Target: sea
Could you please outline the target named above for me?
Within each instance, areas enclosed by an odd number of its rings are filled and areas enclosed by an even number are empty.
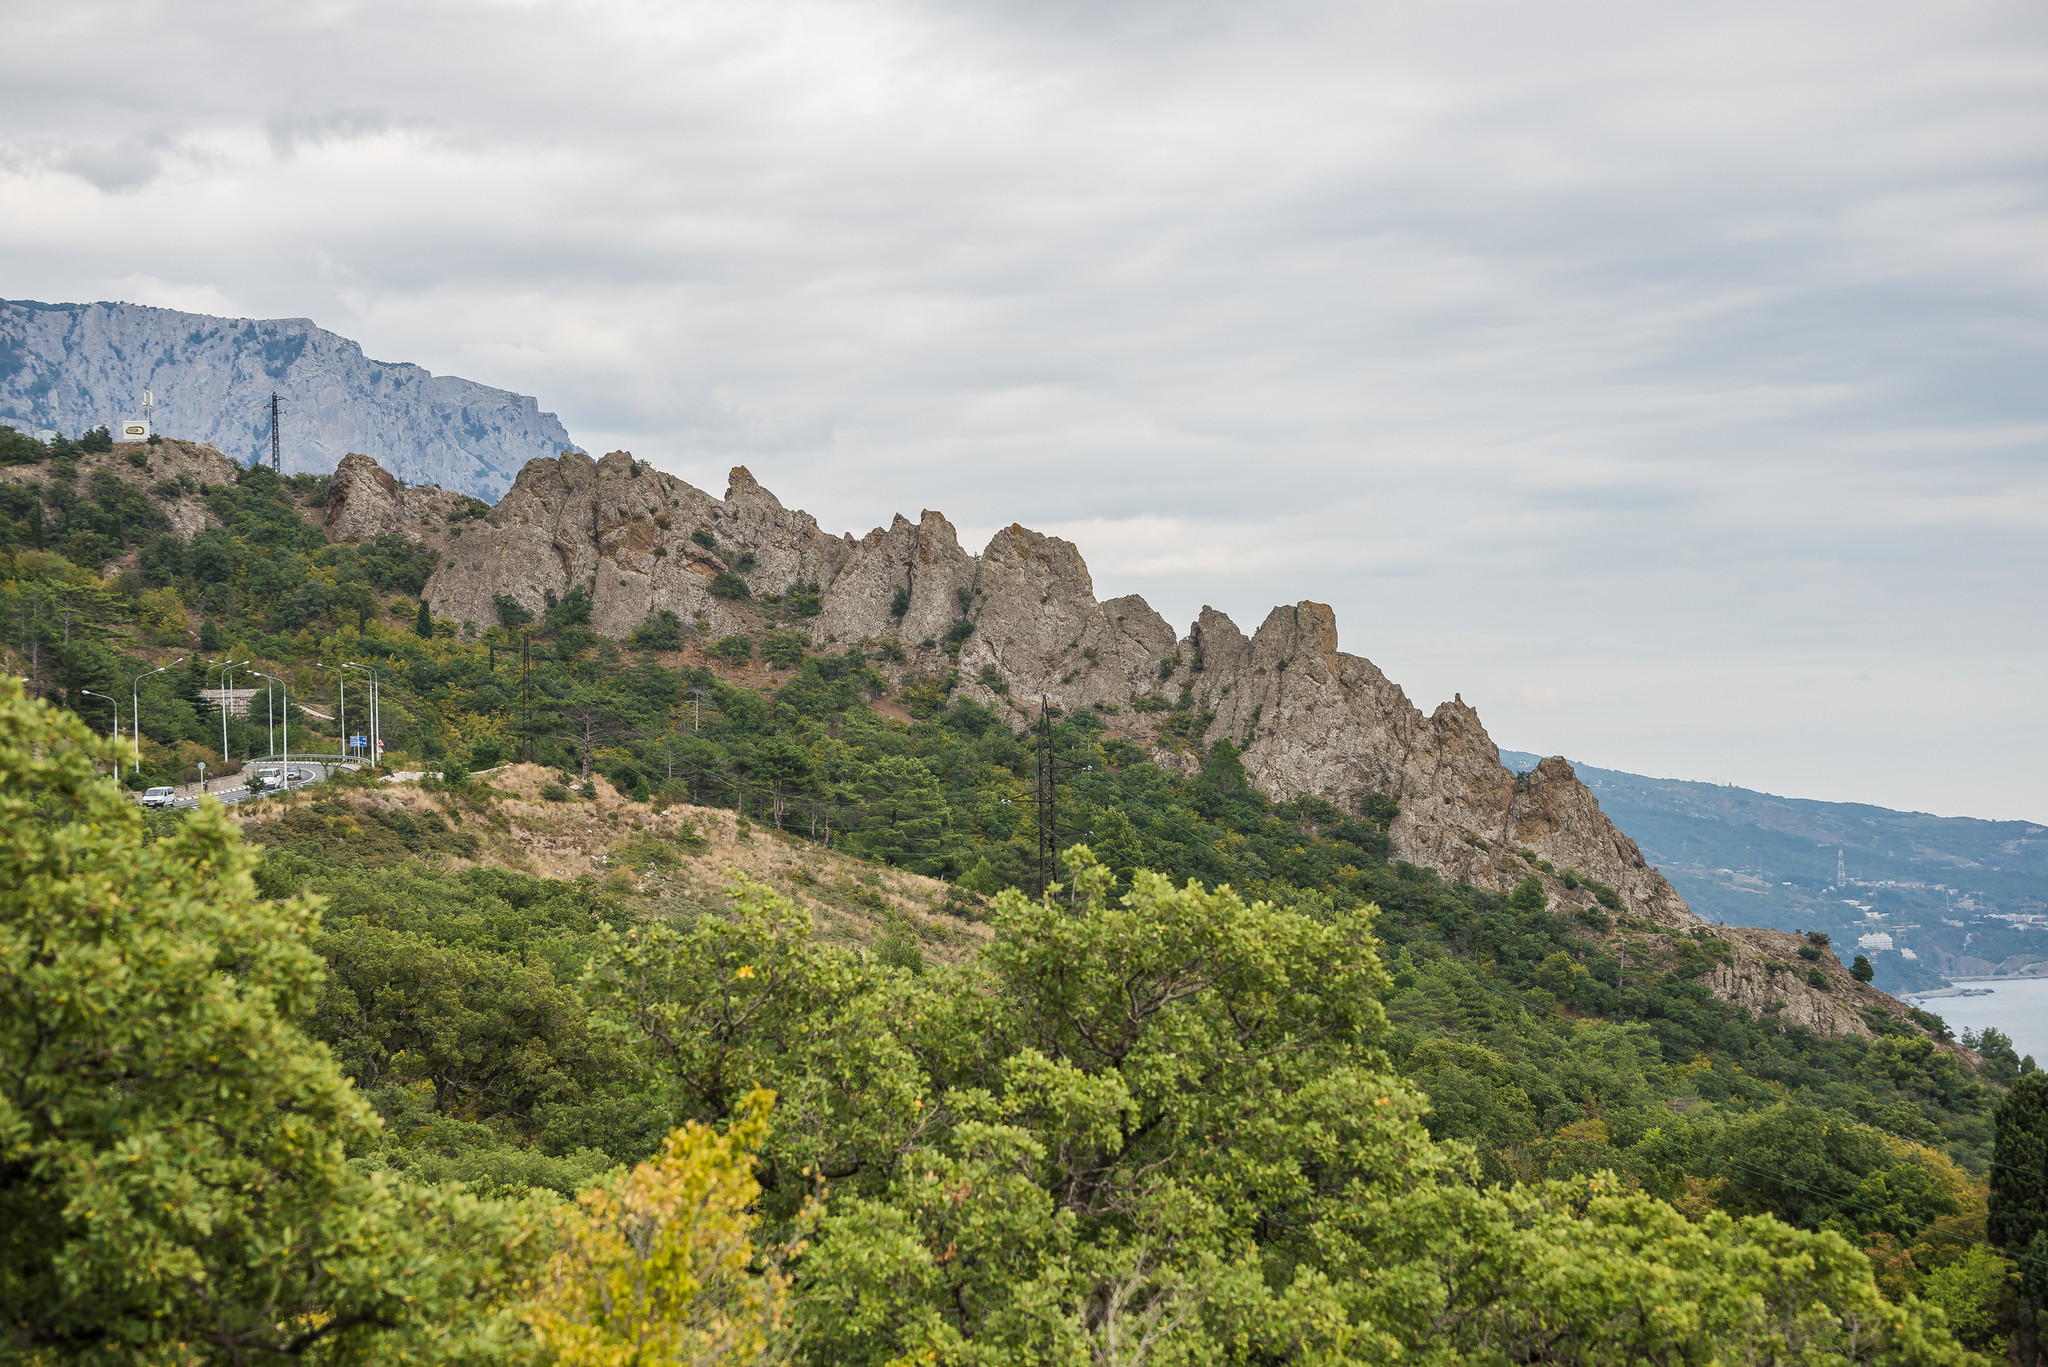
[[[1983,992],[1987,995],[1922,997],[1907,996],[1909,1004],[1942,1017],[1959,1037],[1965,1030],[1980,1031],[1988,1026],[1996,1028],[2011,1038],[2017,1051],[2048,1067],[2048,978],[1955,980],[1955,987]]]

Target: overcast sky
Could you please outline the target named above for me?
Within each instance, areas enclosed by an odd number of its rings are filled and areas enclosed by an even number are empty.
[[[0,13],[0,298],[121,299],[230,315],[307,316],[387,358],[536,394],[591,451],[623,447],[718,494],[735,462],[836,532],[938,507],[973,548],[1012,519],[1079,542],[1102,596],[1139,591],[1181,627],[1210,602],[1252,631],[1274,603],[1331,602],[1347,649],[1373,659],[1425,709],[1460,691],[1501,743],[1627,770],[1940,812],[2048,820],[2048,605],[2048,8],[2004,3],[1136,3],[730,4],[62,3]]]

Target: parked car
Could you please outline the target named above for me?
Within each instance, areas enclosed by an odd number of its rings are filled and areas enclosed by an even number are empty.
[[[175,788],[167,786],[149,787],[141,797],[141,806],[158,808],[174,806],[176,798]]]

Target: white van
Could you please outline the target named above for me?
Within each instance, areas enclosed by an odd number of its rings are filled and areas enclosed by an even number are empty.
[[[142,796],[141,805],[145,807],[169,807],[175,804],[176,797],[175,788],[167,786],[149,787]]]

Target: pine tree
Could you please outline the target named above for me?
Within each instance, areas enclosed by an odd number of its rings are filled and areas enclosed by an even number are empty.
[[[872,858],[932,876],[943,876],[947,869],[951,836],[949,812],[936,780],[918,759],[891,755],[861,770],[857,782],[860,801],[859,829],[849,836],[848,845]]]
[[[2048,1283],[2048,1075],[2030,1073],[2016,1083],[1996,1113],[1996,1133],[1989,1195],[1988,1238],[2021,1264],[2020,1299],[2014,1341],[2021,1367],[2032,1367],[2039,1355],[2038,1320]]]
[[[1092,832],[1087,842],[1104,866],[1114,872],[1120,887],[1129,889],[1134,871],[1147,863],[1142,840],[1124,813],[1118,808],[1109,808],[1094,820]]]
[[[420,599],[414,629],[417,636],[423,639],[431,639],[434,631],[432,618],[428,604],[425,599]]]

